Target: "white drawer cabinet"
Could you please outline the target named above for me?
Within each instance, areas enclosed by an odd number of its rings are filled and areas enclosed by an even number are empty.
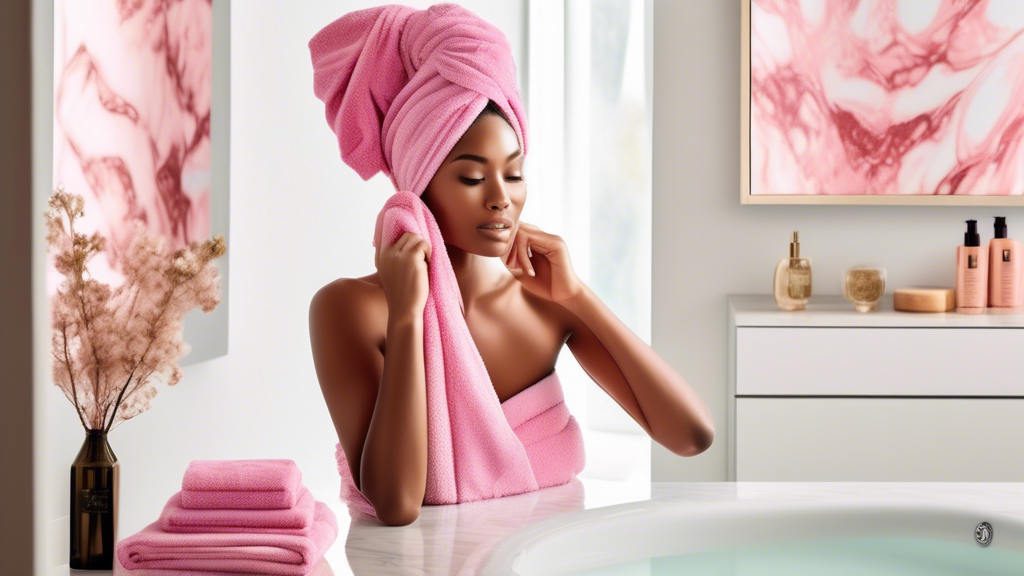
[[[737,481],[1024,481],[1024,312],[991,310],[985,314],[915,314],[892,311],[891,295],[883,299],[877,311],[861,315],[840,296],[814,296],[804,312],[779,311],[770,295],[737,295],[729,297],[728,479]]]

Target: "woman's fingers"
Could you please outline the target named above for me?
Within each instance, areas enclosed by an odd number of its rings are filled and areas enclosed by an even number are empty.
[[[412,239],[413,238],[412,233],[406,232],[399,239],[395,241],[394,246],[395,251],[400,254],[405,248]]]
[[[518,221],[516,227],[513,231],[511,239],[509,243],[508,251],[504,259],[505,266],[511,270],[513,270],[518,265],[517,258],[517,246],[520,240],[518,236]]]
[[[535,272],[528,256],[528,240],[524,238],[519,244],[517,250],[517,255],[523,267],[523,271],[531,276],[535,276]]]
[[[506,262],[506,267],[511,271],[515,271],[519,270],[520,265],[518,261],[518,253],[513,244],[513,248],[510,252],[508,260]]]

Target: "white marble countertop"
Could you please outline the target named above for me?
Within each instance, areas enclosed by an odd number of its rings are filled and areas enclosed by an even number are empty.
[[[321,562],[311,573],[316,576],[354,574],[473,574],[499,541],[516,531],[550,517],[582,510],[645,500],[691,501],[695,507],[707,502],[767,500],[786,501],[837,499],[845,501],[883,497],[969,504],[1024,517],[1024,483],[887,482],[658,482],[642,485],[576,478],[568,484],[510,497],[450,506],[424,506],[418,520],[407,526],[391,527],[375,521],[350,519],[344,500],[326,497],[334,488],[310,486],[317,498],[328,504],[338,516],[340,534]],[[139,574],[118,568],[111,572],[89,572],[93,574]],[[147,571],[146,576],[182,574],[170,571]],[[66,564],[57,574],[80,573],[67,570]]]
[[[869,327],[981,327],[1024,328],[1024,310],[1017,308],[987,308],[978,313],[949,312],[929,313],[898,311],[893,308],[893,295],[887,292],[874,310],[862,313],[855,310],[852,304],[841,295],[812,295],[804,310],[788,311],[779,309],[771,294],[732,294],[727,297],[730,316],[737,326],[762,326]]]

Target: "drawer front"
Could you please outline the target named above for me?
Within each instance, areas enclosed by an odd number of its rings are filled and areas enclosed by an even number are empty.
[[[1003,396],[1024,397],[1024,329],[1010,328],[863,328],[817,327],[737,327],[736,332],[736,395]]]
[[[736,398],[736,481],[907,481],[1022,482],[1024,476],[1024,399],[882,398]]]

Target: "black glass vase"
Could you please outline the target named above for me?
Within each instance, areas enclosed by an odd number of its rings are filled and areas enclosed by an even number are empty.
[[[116,457],[107,441],[107,432],[100,430],[89,429],[78,455],[71,466],[70,533],[70,549],[69,568],[89,570],[112,570],[117,540],[117,527],[119,467]]]

